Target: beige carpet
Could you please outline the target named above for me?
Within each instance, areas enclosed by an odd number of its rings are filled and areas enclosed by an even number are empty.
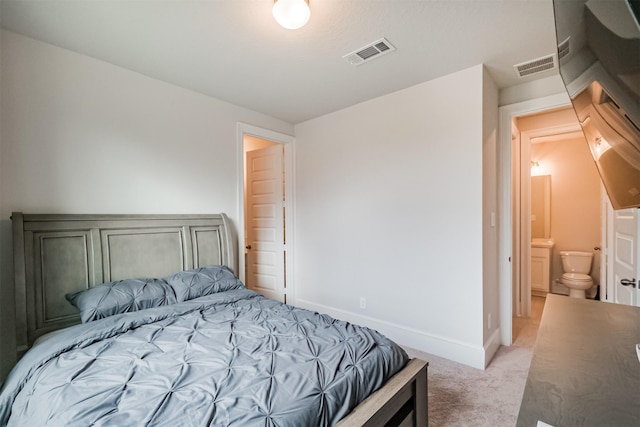
[[[429,423],[430,427],[464,427],[468,426],[479,427],[511,427],[515,426],[527,376],[544,299],[535,297],[532,302],[532,319],[514,319],[514,331],[516,338],[513,345],[509,347],[500,347],[486,370],[480,370],[429,354],[406,348],[411,357],[418,357],[429,362],[428,375]]]

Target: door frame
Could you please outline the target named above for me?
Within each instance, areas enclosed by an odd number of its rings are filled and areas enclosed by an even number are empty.
[[[295,140],[293,136],[240,122],[237,125],[237,166],[238,174],[237,178],[238,210],[238,221],[237,230],[239,252],[238,257],[238,276],[244,283],[246,269],[244,253],[245,229],[245,208],[244,204],[245,192],[244,137],[251,136],[284,145],[285,195],[285,273],[285,289],[287,303],[295,304],[294,268],[295,264],[294,260],[295,248],[294,240],[295,232],[295,171],[294,167],[295,147]]]
[[[552,109],[570,106],[571,102],[567,92],[503,106],[499,108],[499,156],[498,160],[499,182],[499,218],[501,218],[499,232],[499,249],[500,323],[501,343],[508,346],[512,344],[512,319],[514,311],[514,302],[513,297],[516,293],[512,277],[513,271],[513,245],[520,245],[519,237],[513,235],[512,186],[512,176],[514,169],[512,162],[512,139],[511,134],[512,120],[517,117],[541,112]],[[515,237],[517,243],[513,243]]]

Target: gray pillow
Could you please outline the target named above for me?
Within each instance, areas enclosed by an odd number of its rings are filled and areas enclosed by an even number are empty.
[[[66,299],[80,311],[81,319],[83,323],[117,314],[136,311],[149,308],[177,303],[173,288],[163,279],[127,279],[98,285],[89,289],[65,295]]]
[[[174,290],[178,302],[184,301],[215,293],[236,289],[243,288],[244,285],[227,266],[211,266],[179,272],[165,279]]]

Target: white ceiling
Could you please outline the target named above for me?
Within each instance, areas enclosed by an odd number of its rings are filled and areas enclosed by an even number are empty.
[[[479,64],[484,63],[500,89],[556,74],[556,69],[522,79],[517,77],[513,65],[555,53],[556,47],[552,0],[310,0],[312,15],[308,24],[300,30],[285,30],[271,16],[272,0],[0,0],[0,21],[3,28],[114,64],[145,75],[273,116],[294,124],[379,96]],[[398,50],[357,67],[350,65],[342,56],[384,37]]]

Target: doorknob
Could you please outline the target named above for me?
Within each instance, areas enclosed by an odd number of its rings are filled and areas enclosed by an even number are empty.
[[[635,287],[636,281],[635,277],[634,279],[622,279],[620,280],[620,284],[624,286],[630,286]]]
[[[251,245],[246,245],[245,248],[249,250],[253,248],[252,247]]]

